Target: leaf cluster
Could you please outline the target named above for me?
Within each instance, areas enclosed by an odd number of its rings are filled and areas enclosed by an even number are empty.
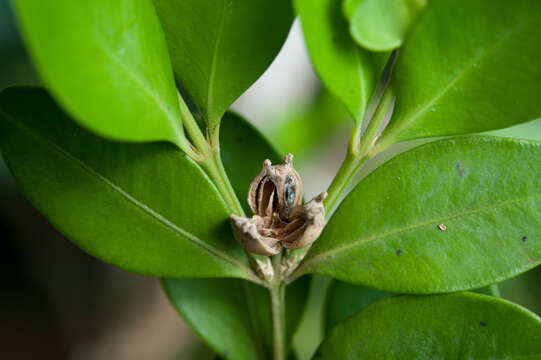
[[[313,288],[322,275],[333,279],[319,315],[325,319],[325,339],[313,357],[322,359],[399,358],[505,358],[541,356],[541,319],[526,309],[497,297],[463,292],[499,283],[541,264],[541,141],[532,131],[491,132],[541,117],[541,46],[541,6],[534,1],[476,0],[295,0],[293,6],[288,0],[89,0],[84,2],[15,0],[14,4],[22,34],[46,88],[10,87],[0,93],[0,152],[22,191],[56,228],[87,253],[128,271],[163,278],[164,288],[179,313],[220,357],[235,359],[302,357],[299,342]],[[341,101],[354,123],[344,162],[328,190],[326,227],[313,247],[285,253],[272,260],[244,252],[231,235],[229,215],[249,213],[246,190],[266,158],[278,164],[283,157],[267,138],[241,116],[227,109],[264,72],[279,52],[296,14],[300,19],[311,61],[326,89],[325,102]],[[319,140],[305,138],[290,146],[312,145]],[[311,114],[328,113],[328,106],[319,104]],[[313,137],[323,137],[324,131],[312,131]],[[298,123],[310,127],[309,116]]]

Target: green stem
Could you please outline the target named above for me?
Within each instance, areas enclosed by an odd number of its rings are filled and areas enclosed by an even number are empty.
[[[191,156],[195,161],[200,162],[206,157],[208,157],[210,153],[210,148],[208,143],[202,134],[200,129],[197,123],[187,105],[181,95],[178,93],[179,105],[183,124],[191,140],[194,144],[197,151],[196,156]]]
[[[389,119],[390,113],[394,105],[394,95],[392,87],[389,84],[393,67],[395,62],[397,52],[396,50],[391,53],[384,69],[379,82],[374,90],[369,103],[365,111],[363,120],[358,123],[354,128],[349,141],[346,157],[341,167],[332,182],[328,190],[328,196],[325,202],[327,217],[332,215],[349,183],[365,161],[369,159],[373,155],[375,143],[381,132],[385,126],[385,121]]]
[[[364,119],[369,122],[364,133],[360,132],[356,128],[353,133],[349,143],[348,150],[344,161],[328,189],[328,196],[325,202],[326,213],[328,218],[334,212],[339,203],[340,198],[355,175],[364,163],[374,155],[373,151],[375,143],[382,129],[385,125],[385,121],[389,115],[389,111],[392,111],[394,103],[394,94],[390,86],[384,93],[371,119]]]
[[[232,212],[238,215],[245,215],[242,207],[233,189],[221,160],[219,142],[219,133],[215,128],[212,132],[212,145],[202,133],[197,123],[184,100],[180,94],[178,94],[180,108],[184,126],[197,151],[194,155],[188,154],[202,166],[214,183]]]
[[[245,214],[241,204],[233,188],[222,162],[221,157],[219,145],[217,145],[213,152],[213,160],[216,167],[217,171],[221,178],[222,193],[227,193],[227,195],[230,199],[229,205],[233,213],[241,216],[245,216]]]
[[[348,152],[345,159],[327,191],[328,195],[324,202],[327,218],[329,218],[336,209],[339,203],[339,200],[354,176],[362,165],[369,158],[366,156],[360,157],[350,152]]]
[[[196,149],[190,149],[193,154],[187,154],[200,165],[214,184],[232,213],[242,216],[245,216],[242,206],[233,188],[227,175],[221,159],[219,140],[219,128],[218,126],[210,130],[210,139],[202,133],[197,123],[181,95],[178,93],[180,108],[184,126]],[[251,254],[247,254],[252,268],[257,275],[258,265],[254,258],[263,263],[267,262],[269,258],[259,255]],[[253,282],[261,284],[259,277],[254,274]]]
[[[367,154],[374,151],[375,143],[379,138],[387,123],[394,108],[395,93],[392,87],[387,87],[384,91],[380,99],[380,101],[373,115],[371,120],[368,124],[365,131],[362,135],[363,139],[362,139],[359,152],[362,154]]]
[[[271,308],[273,339],[273,360],[286,360],[286,342],[285,337],[286,333],[285,320],[285,284],[282,279],[281,260],[282,255],[279,254],[272,257],[272,262],[274,270],[273,278],[270,283],[269,289]]]
[[[204,158],[200,163],[200,164],[211,178],[223,197],[231,212],[244,217],[244,212],[240,203],[234,191],[226,173],[219,154],[212,154],[210,158]]]

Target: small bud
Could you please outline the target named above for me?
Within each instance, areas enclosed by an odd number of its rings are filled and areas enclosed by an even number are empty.
[[[262,255],[277,255],[283,247],[290,250],[302,248],[311,244],[318,238],[325,224],[325,210],[322,202],[327,195],[326,191],[302,206],[302,180],[292,165],[293,155],[288,154],[284,160],[284,164],[272,166],[270,160],[264,160],[262,172],[251,182],[248,195],[248,202],[254,214],[251,218],[231,215],[231,222],[234,235],[240,245],[250,252]]]

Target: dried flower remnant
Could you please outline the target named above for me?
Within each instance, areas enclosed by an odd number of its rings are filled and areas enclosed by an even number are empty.
[[[289,154],[285,157],[284,164],[272,166],[270,160],[264,160],[262,171],[251,183],[248,195],[248,202],[254,214],[251,218],[231,215],[233,233],[240,245],[250,252],[268,256],[278,254],[282,248],[291,249],[297,249],[305,247],[313,243],[319,236],[325,223],[325,210],[322,202],[327,195],[326,191],[302,206],[302,180],[292,165],[293,155]]]

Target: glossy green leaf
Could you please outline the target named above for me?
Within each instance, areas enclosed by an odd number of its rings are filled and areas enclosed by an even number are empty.
[[[352,284],[336,280],[335,280],[331,288],[326,308],[326,320],[325,325],[328,332],[338,324],[342,322],[347,318],[361,310],[367,306],[383,298],[391,295],[389,293]]]
[[[417,138],[478,132],[501,128],[541,117],[541,104],[537,94],[541,93],[541,68],[538,60],[541,56],[541,47],[537,45],[541,34],[539,23],[541,8],[534,0],[516,0],[510,9],[508,0],[445,0],[447,1],[430,1],[422,16],[413,28],[400,51],[394,71],[395,79],[396,101],[393,118],[382,138],[383,143],[389,143]]]
[[[541,142],[523,141],[494,137],[462,137],[429,143],[399,155],[370,174],[346,197],[301,265],[300,273],[309,272],[324,274],[346,281],[397,293],[435,293],[477,288],[512,277],[541,263],[541,176]]]
[[[119,140],[134,141],[167,140],[182,146],[185,141],[174,80],[165,40],[151,0],[124,0],[120,1],[98,0],[75,1],[67,0],[39,1],[25,0],[15,0],[14,4],[25,40],[31,55],[44,82],[61,104],[82,125],[104,136]]]
[[[227,112],[222,120],[220,132],[220,141],[222,160],[227,173],[233,187],[247,214],[252,214],[247,201],[248,190],[251,182],[262,169],[262,164],[265,159],[270,159],[273,164],[282,163],[283,158],[271,143],[254,126],[237,114],[231,112]]]
[[[423,8],[426,6],[427,0],[353,0],[345,4],[345,12],[349,19],[350,23],[350,32],[352,36],[358,44],[371,51],[387,51],[392,50],[401,46],[408,31]]]
[[[355,9],[361,0],[343,0],[342,5],[342,9],[344,17],[349,20],[355,11]]]
[[[266,69],[271,63],[283,44],[289,31],[293,18],[292,6],[288,0],[154,0],[167,40],[176,76],[212,128],[215,127],[226,110]]]
[[[241,360],[265,359],[267,354],[271,354],[272,340],[272,329],[268,290],[262,287],[243,280],[233,279],[165,279],[163,284],[173,304],[182,316],[211,348],[226,359]],[[286,294],[287,338],[290,339],[293,331],[297,326],[305,304],[308,291],[309,277],[305,277],[286,287]]]
[[[4,159],[23,193],[51,222],[60,231],[86,252],[128,271],[157,276],[228,277],[253,278],[244,253],[231,236],[226,205],[211,182],[199,167],[178,149],[169,143],[127,144],[111,142],[95,136],[76,125],[60,110],[43,90],[36,88],[10,88],[0,94],[0,146]]]
[[[348,24],[341,11],[341,0],[296,0],[295,5],[301,20],[304,36],[312,62],[320,78],[330,92],[343,102],[352,115],[356,123],[360,124],[361,120],[369,99],[375,87],[381,65],[385,60],[377,60],[373,55],[359,48],[351,38],[348,29]]]
[[[515,304],[491,297],[468,293],[434,296],[401,296],[384,299],[368,307],[335,328],[321,346],[315,358],[324,360],[329,359],[503,359],[538,359],[541,355],[541,319],[527,310]]]
[[[172,303],[182,316],[200,337],[217,353],[225,358],[242,360],[263,359],[264,350],[262,340],[262,329],[258,327],[255,321],[256,304],[252,301],[253,297],[249,295],[249,284],[240,280],[232,279],[164,279],[163,284]],[[260,291],[266,291],[262,287]]]

